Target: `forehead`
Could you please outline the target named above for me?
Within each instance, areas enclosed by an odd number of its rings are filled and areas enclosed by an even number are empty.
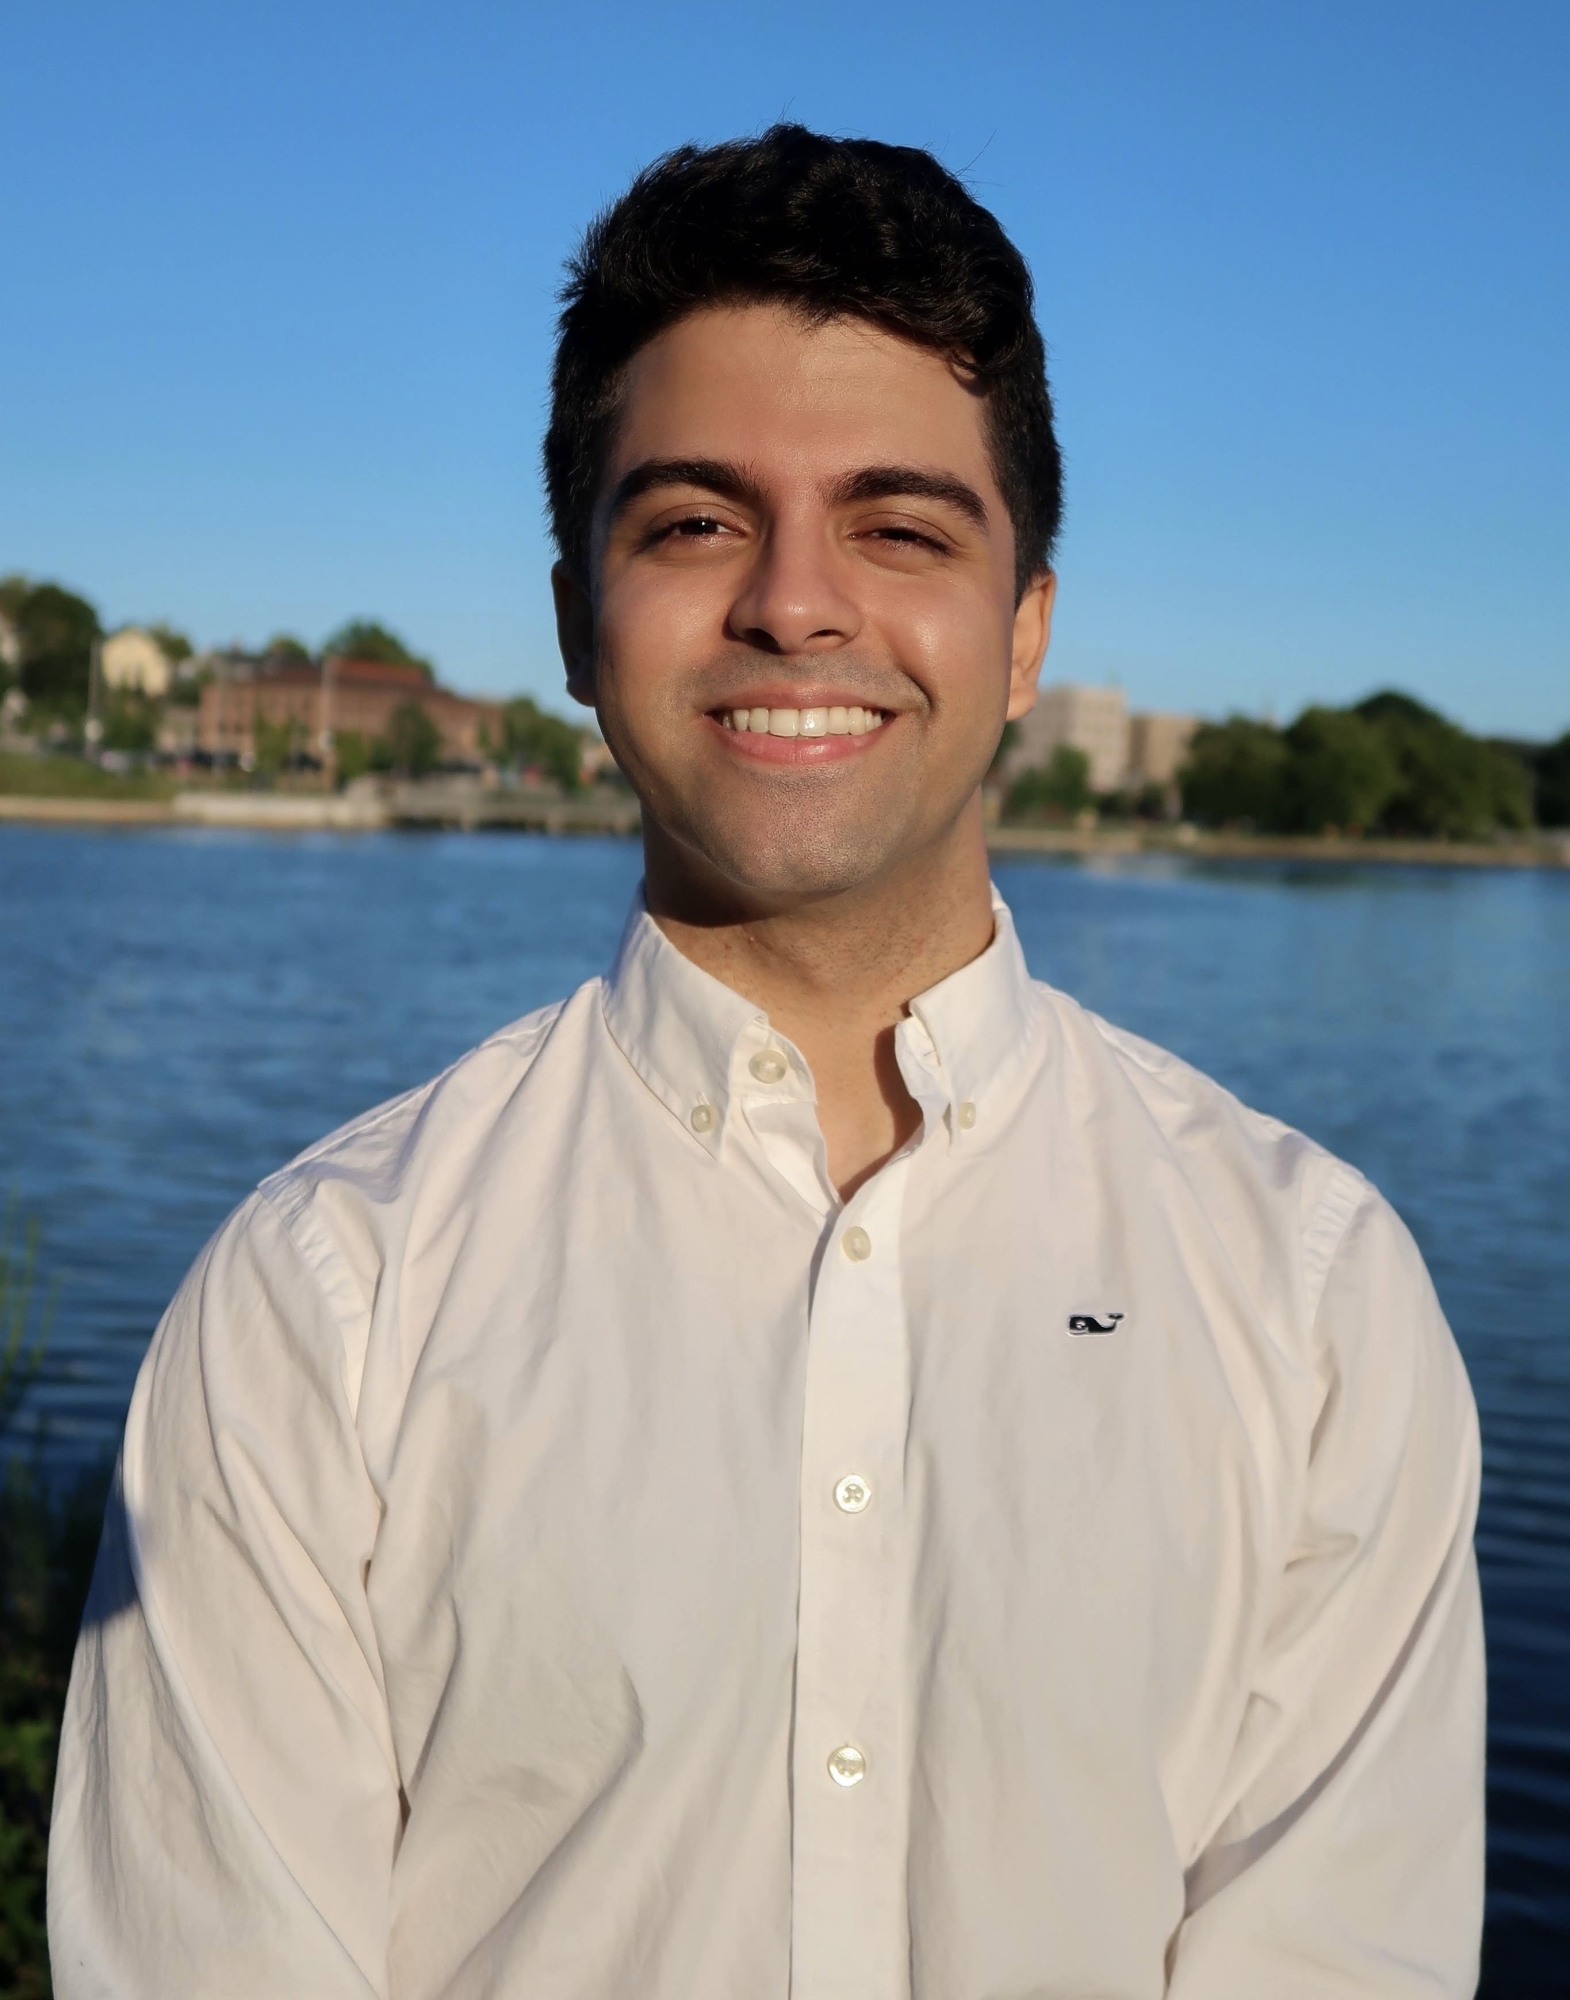
[[[813,325],[783,306],[743,305],[695,312],[665,330],[634,356],[625,373],[622,405],[607,469],[609,483],[646,458],[714,458],[747,464],[765,479],[800,474],[829,478],[865,465],[911,463],[946,467],[970,481],[1001,509],[987,449],[984,399],[946,357],[865,322],[843,318]]]

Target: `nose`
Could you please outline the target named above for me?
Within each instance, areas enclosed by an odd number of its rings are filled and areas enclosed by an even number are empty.
[[[848,590],[832,540],[821,521],[776,519],[760,540],[756,554],[730,610],[728,622],[730,637],[771,653],[789,655],[832,651],[858,636],[861,622],[860,610]]]

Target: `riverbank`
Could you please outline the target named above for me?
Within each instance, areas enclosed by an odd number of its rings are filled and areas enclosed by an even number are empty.
[[[333,831],[373,832],[401,828],[628,834],[638,830],[638,807],[631,795],[605,786],[568,794],[547,786],[486,787],[465,780],[353,787],[339,794],[316,791],[183,790],[161,799],[0,794],[0,821],[93,827],[183,825],[284,832]]]
[[[640,822],[635,799],[609,787],[568,795],[545,786],[488,788],[465,781],[435,781],[337,793],[185,790],[163,799],[48,796],[0,793],[0,821],[91,827],[181,825],[283,832],[443,829],[632,835]],[[987,836],[994,854],[1093,858],[1138,855],[1166,855],[1215,860],[1481,868],[1570,868],[1570,834],[1562,830],[1492,842],[1273,836],[1199,830],[1187,825],[1142,824],[1081,827],[993,826]]]
[[[1158,854],[1217,860],[1521,869],[1570,867],[1570,833],[1558,829],[1528,838],[1469,843],[1436,840],[1262,835],[1231,831],[1203,831],[1186,824],[1145,826],[1055,827],[994,826],[987,835],[992,852],[1002,855],[1034,854],[1091,857]]]

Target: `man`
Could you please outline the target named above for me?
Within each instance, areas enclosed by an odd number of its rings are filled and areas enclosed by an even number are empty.
[[[1465,1377],[1411,1239],[1360,1176],[1175,1061],[1031,982],[986,868],[980,789],[1006,720],[1029,709],[1049,634],[1060,471],[1027,271],[996,223],[928,155],[782,129],[658,163],[590,232],[567,289],[546,454],[563,655],[644,805],[646,884],[613,972],[320,1144],[262,1186],[205,1251],[158,1334],[139,1383],[65,1729],[50,1889],[60,1995],[544,1996],[556,2000],[1013,2000],[1046,1995],[1232,2000],[1467,1994],[1474,1980],[1480,1897],[1481,1650],[1471,1536],[1479,1458]]]

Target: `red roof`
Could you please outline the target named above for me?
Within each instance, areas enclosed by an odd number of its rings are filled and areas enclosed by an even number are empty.
[[[351,681],[364,684],[394,685],[424,690],[431,688],[432,684],[424,669],[412,664],[382,662],[334,655],[328,663],[336,679],[342,682]]]

